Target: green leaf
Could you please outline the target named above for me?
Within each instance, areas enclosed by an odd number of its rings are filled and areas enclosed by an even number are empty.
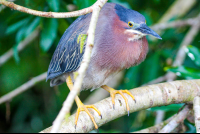
[[[170,68],[167,70],[175,73],[176,73],[177,76],[183,77],[189,79],[199,79],[200,77],[200,70],[196,69],[183,66],[181,66],[179,67]]]
[[[157,64],[161,62],[159,60],[160,54],[158,53],[159,52],[155,53],[148,57],[143,63],[144,68],[143,69],[143,73],[141,74],[144,74],[142,79],[143,83],[146,83],[158,77],[159,75],[160,64]],[[152,61],[154,62],[152,65]]]
[[[15,39],[17,44],[25,38],[25,34],[27,27],[25,26],[21,28],[20,28],[16,35]]]
[[[86,8],[92,5],[97,1],[95,0],[73,0],[74,4],[75,4],[79,7],[77,8],[80,9]]]
[[[26,37],[33,32],[35,28],[39,25],[40,19],[40,17],[36,17],[28,27],[26,30],[25,37]]]
[[[184,123],[188,128],[186,132],[184,133],[195,133],[196,131],[196,127],[188,122],[189,121],[185,120]]]
[[[59,11],[60,1],[58,0],[47,0],[48,3],[51,10],[55,12],[58,12]]]
[[[135,66],[133,67],[132,67],[129,69],[127,71],[124,78],[123,85],[120,87],[118,88],[123,89],[131,89],[138,86],[139,81],[138,77],[140,74],[140,66]]]
[[[20,59],[18,53],[17,46],[19,45],[14,45],[13,50],[13,55],[16,62],[17,63],[19,63]]]
[[[185,104],[170,104],[172,105],[158,107],[154,107],[147,110],[153,111],[162,110],[166,112],[171,111],[177,111]]]
[[[197,66],[200,66],[200,50],[196,47],[189,45],[191,46],[188,46],[185,50],[187,54],[190,58],[190,59],[194,61]]]
[[[127,1],[121,0],[110,0],[110,2],[119,4],[127,8],[131,9],[131,7]]]
[[[53,42],[55,39],[57,35],[57,33],[58,23],[56,19],[46,19],[46,21],[43,28],[42,33],[41,31],[40,45],[43,51],[46,51],[44,52],[48,51],[51,46],[52,46]]]
[[[69,26],[68,22],[64,19],[58,19],[58,24],[59,22],[58,29],[59,34],[61,34],[62,35]]]
[[[19,29],[21,27],[27,24],[27,22],[29,22],[31,18],[30,17],[25,19],[24,19],[13,24],[7,28],[6,33],[8,35],[13,33]]]
[[[34,29],[38,26],[40,21],[40,17],[35,17],[37,18],[29,17],[28,21],[26,21],[28,22],[24,24],[23,27],[21,27],[18,31],[16,35],[16,42],[17,44],[33,32]],[[34,18],[32,19],[30,18]]]

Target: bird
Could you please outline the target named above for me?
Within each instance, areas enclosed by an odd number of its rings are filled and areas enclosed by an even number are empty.
[[[116,90],[106,85],[117,73],[123,70],[139,64],[145,59],[148,52],[148,43],[145,35],[151,35],[158,39],[162,39],[158,34],[147,26],[145,17],[137,11],[130,9],[128,9],[118,4],[114,3],[106,3],[101,9],[96,27],[95,33],[94,46],[91,55],[91,59],[89,63],[88,68],[83,79],[81,90],[85,90],[89,89],[93,90],[101,87],[109,92],[112,98],[113,109],[115,104],[114,97],[115,99],[115,94],[120,94],[124,98],[128,114],[129,114],[129,107],[127,99],[123,94],[126,93],[131,96],[135,102],[135,97],[127,90]],[[84,52],[87,39],[87,33],[92,13],[88,13],[77,18],[66,30],[62,36],[53,55],[48,69],[46,81],[47,80],[51,79],[50,84],[51,87],[59,85],[66,82],[70,90],[73,88],[73,83],[75,82],[76,74],[75,72],[78,70],[83,59]],[[88,114],[92,121],[96,129],[98,129],[98,127],[94,119],[94,118],[88,110],[88,108],[92,108],[102,117],[101,112],[93,105],[84,105],[81,101],[77,95],[75,99],[78,108],[75,119],[75,127],[77,126],[78,118],[80,111],[84,111]],[[82,48],[79,41],[78,41],[81,35],[86,35],[86,38],[83,43],[83,47]]]

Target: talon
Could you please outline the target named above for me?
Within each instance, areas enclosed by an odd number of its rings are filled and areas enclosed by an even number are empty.
[[[93,105],[84,105],[81,101],[77,95],[75,98],[76,103],[78,107],[77,112],[75,118],[75,130],[76,128],[79,116],[79,114],[81,111],[85,111],[89,116],[93,123],[95,127],[95,129],[98,129],[98,127],[95,121],[93,116],[92,115],[89,111],[88,108],[91,108],[95,110],[101,117],[102,118],[101,112]],[[68,76],[66,80],[66,82],[70,90],[73,88],[73,84],[72,80],[70,76]]]
[[[98,129],[98,127],[93,116],[92,115],[89,111],[88,108],[91,108],[95,110],[101,117],[102,119],[101,112],[93,105],[84,105],[80,100],[78,97],[77,95],[75,99],[78,106],[78,107],[75,119],[75,124],[77,125],[79,114],[81,111],[85,111],[88,115],[92,121],[95,127],[95,129]]]
[[[115,109],[115,104],[114,97],[115,99],[115,94],[120,94],[123,98],[125,101],[128,114],[129,117],[130,111],[129,113],[130,108],[129,110],[128,100],[124,95],[123,93],[126,93],[131,96],[131,97],[135,102],[136,104],[136,101],[133,95],[127,90],[116,90],[112,88],[107,86],[108,85],[105,85],[101,86],[102,88],[109,92],[110,92],[111,97],[112,99],[113,109]]]

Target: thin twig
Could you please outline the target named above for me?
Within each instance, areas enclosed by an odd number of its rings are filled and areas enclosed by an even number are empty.
[[[196,96],[194,99],[193,103],[193,107],[195,120],[196,132],[199,133],[200,133],[200,96]]]
[[[161,76],[149,82],[142,85],[143,86],[145,86],[158,83],[165,81],[166,81],[166,75],[162,76]]]
[[[125,94],[128,100],[128,103],[130,107],[130,111],[131,113],[137,111],[143,110],[149,108],[158,106],[162,106],[177,103],[181,103],[192,102],[193,100],[200,91],[200,80],[184,80],[180,81],[176,81],[157,84],[144,87],[134,88],[136,89],[129,90],[134,96],[136,100],[136,104],[130,96]],[[99,127],[106,123],[111,121],[124,115],[127,115],[126,106],[125,102],[122,96],[117,94],[115,98],[115,109],[112,108],[112,102],[111,97],[105,99],[95,104],[94,104],[97,109],[99,109],[101,113],[103,118],[101,119],[98,114],[92,109],[89,110],[95,119],[96,122]],[[79,116],[78,124],[79,124],[76,129],[74,128],[75,122],[75,114],[70,116],[67,120],[63,120],[62,124],[59,130],[59,132],[67,133],[74,132],[89,132],[94,129],[94,126],[90,118],[85,112],[81,112]],[[41,132],[50,132],[51,128],[51,127],[43,131]]]
[[[180,123],[184,121],[192,108],[191,105],[186,105],[183,110],[180,111],[167,125],[160,131],[158,132],[161,133],[169,133],[173,131]]]
[[[31,14],[37,16],[51,18],[65,18],[74,17],[86,14],[92,12],[94,6],[98,5],[98,1],[91,6],[87,8],[81,10],[70,12],[59,12],[61,13],[53,12],[45,12],[34,10],[21,6],[17,5],[12,2],[9,2],[5,0],[0,0],[0,4],[4,5],[13,9],[16,10],[26,13]]]
[[[187,14],[195,4],[196,3],[198,2],[195,0],[176,0],[178,1],[173,1],[173,2],[167,10],[162,16],[159,21],[159,23],[164,22],[166,22],[173,18],[179,18]]]
[[[198,34],[200,26],[200,14],[199,14],[196,21],[192,23],[194,24],[192,26],[191,28],[185,37],[181,44],[181,46],[178,52],[174,62],[173,65],[174,66],[180,66],[183,62],[185,58],[186,54],[185,50],[187,46],[191,44],[194,39],[194,37]]]
[[[16,89],[15,89],[9,93],[5,95],[0,98],[0,104],[4,103],[11,100],[12,99],[23,92],[32,87],[37,83],[41,81],[46,79],[47,74],[46,72],[38,76],[33,78],[29,81],[22,85]]]
[[[186,55],[185,49],[187,46],[191,44],[194,39],[194,38],[198,33],[200,26],[200,13],[197,17],[185,20],[186,21],[180,21],[182,20],[172,22],[170,23],[157,24],[151,27],[152,29],[157,30],[165,29],[173,27],[177,27],[186,25],[190,25],[192,26],[191,28],[185,37],[180,46],[175,59],[172,66],[174,66],[174,67],[182,65]],[[172,80],[176,79],[176,74],[172,73],[173,72],[169,72],[163,76],[161,76],[151,81],[146,84],[142,85],[143,86],[158,83],[165,81],[174,81]]]
[[[157,110],[156,113],[156,117],[154,125],[155,123],[155,125],[160,124],[163,120],[165,116],[165,111],[161,110]]]
[[[199,20],[200,22],[200,13],[197,18],[197,22],[196,20],[194,23],[187,34],[182,42],[178,51],[175,59],[172,65],[174,67],[182,65],[186,56],[186,51],[185,51],[187,46],[191,44],[197,34],[198,34],[200,26]],[[176,74],[171,72],[167,72],[169,73],[165,74],[171,77],[168,77],[167,81],[174,81],[172,80],[176,79]]]
[[[169,22],[163,23],[159,23],[152,26],[151,27],[152,29],[156,31],[163,30],[170,28],[174,28],[181,27],[189,25],[189,26],[193,26],[195,22],[196,23],[198,20],[199,22],[199,17],[194,17],[196,18],[191,18],[184,20],[180,20]]]
[[[148,128],[145,128],[145,129],[134,132],[132,133],[157,133],[167,124],[177,115],[173,115],[173,116],[159,124],[156,125]]]
[[[10,108],[10,102],[8,100],[6,103],[6,122],[9,123],[10,123],[10,117],[11,113]]]
[[[4,10],[6,7],[7,6],[1,5],[0,6],[0,12]],[[14,2],[16,0],[7,0],[10,2]]]
[[[19,52],[25,48],[26,46],[30,44],[30,42],[31,42],[37,38],[39,34],[39,30],[40,32],[39,28],[35,28],[37,29],[29,35],[29,36],[19,43],[17,47],[17,51]],[[0,66],[1,66],[6,62],[12,57],[14,52],[13,53],[13,48],[11,48],[11,49],[6,52],[6,53],[1,56],[0,57]]]
[[[62,121],[64,119],[65,115],[69,113],[71,108],[74,101],[75,96],[79,93],[82,85],[83,78],[84,76],[90,61],[90,58],[92,50],[94,43],[94,37],[95,33],[96,25],[98,19],[99,13],[104,4],[108,1],[106,0],[98,0],[94,7],[93,5],[93,11],[89,27],[88,31],[88,35],[86,47],[85,51],[84,56],[79,69],[78,72],[79,75],[77,77],[73,88],[70,92],[66,100],[63,105],[63,106],[58,115],[53,123],[53,126],[51,132],[56,133],[54,132],[58,132],[59,129]]]

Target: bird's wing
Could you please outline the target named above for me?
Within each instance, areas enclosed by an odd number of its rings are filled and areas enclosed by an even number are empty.
[[[74,71],[78,69],[82,60],[85,48],[85,43],[84,45],[82,53],[80,51],[80,45],[81,44],[77,43],[78,36],[81,34],[85,34],[87,33],[88,25],[91,16],[92,15],[89,14],[81,16],[74,21],[65,32],[60,40],[56,49],[51,60],[48,70],[47,76],[47,80],[50,79],[52,79],[64,73]]]

